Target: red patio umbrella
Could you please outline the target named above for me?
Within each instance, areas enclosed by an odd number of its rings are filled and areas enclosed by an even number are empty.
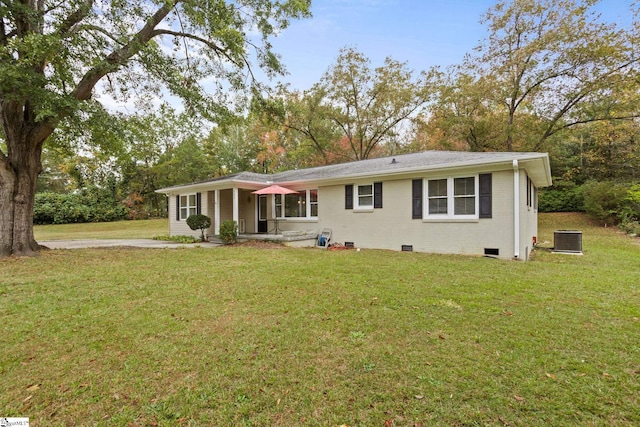
[[[269,194],[289,194],[298,193],[297,191],[293,190],[274,184],[274,185],[269,186],[256,191],[253,191],[252,194],[264,195]]]

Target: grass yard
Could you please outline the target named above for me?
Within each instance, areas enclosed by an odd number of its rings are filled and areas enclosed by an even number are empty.
[[[100,249],[47,251],[41,257],[0,260],[0,333],[3,350],[0,354],[0,416],[29,416],[33,426],[70,425],[127,426],[506,426],[640,426],[640,244],[610,228],[597,228],[579,215],[541,215],[540,241],[552,245],[554,229],[583,229],[584,256],[557,255],[540,249],[530,263],[503,261],[488,258],[379,251],[327,251],[311,249],[265,249],[237,246],[208,249]]]
[[[166,235],[168,232],[168,219],[153,219],[151,220],[121,221],[100,223],[61,224],[57,225],[38,225],[34,226],[34,234],[37,241],[54,240],[81,239],[126,239],[149,238],[160,235]]]

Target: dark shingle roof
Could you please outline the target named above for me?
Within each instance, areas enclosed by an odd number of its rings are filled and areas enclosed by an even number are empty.
[[[300,181],[347,177],[404,171],[427,169],[439,167],[460,165],[468,163],[473,164],[493,163],[503,161],[507,162],[514,159],[529,158],[533,155],[540,157],[540,153],[523,153],[501,152],[482,153],[474,152],[430,151],[408,154],[364,160],[299,170],[286,171],[272,175],[270,180],[277,182]]]
[[[490,164],[508,162],[515,160],[535,159],[546,158],[547,154],[525,152],[521,153],[511,152],[469,152],[447,151],[426,151],[424,152],[399,155],[381,158],[363,160],[339,164],[287,171],[273,174],[263,174],[248,172],[243,172],[192,184],[182,185],[170,188],[184,187],[188,185],[223,182],[241,182],[265,185],[273,183],[280,183],[316,181],[354,177],[380,175],[460,166]],[[164,192],[169,189],[161,189],[160,192]]]

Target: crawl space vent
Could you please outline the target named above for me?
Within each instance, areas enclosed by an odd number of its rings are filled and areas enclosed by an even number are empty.
[[[411,245],[402,245],[401,247],[401,251],[413,252],[413,246]]]
[[[497,248],[484,248],[484,255],[487,256],[499,256],[499,249]]]

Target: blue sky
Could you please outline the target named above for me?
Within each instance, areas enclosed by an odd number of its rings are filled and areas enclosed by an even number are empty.
[[[317,82],[337,57],[340,49],[345,46],[354,47],[371,59],[373,66],[380,66],[388,55],[397,60],[407,62],[409,68],[418,71],[425,70],[433,66],[446,67],[453,64],[461,63],[466,53],[470,53],[486,35],[486,27],[479,22],[483,13],[494,4],[495,0],[312,0],[313,18],[301,21],[296,21],[277,38],[272,40],[276,52],[282,55],[282,59],[290,74],[280,80],[290,83],[293,89],[307,89]],[[633,0],[603,0],[598,9],[607,20],[627,24],[630,20],[628,9]]]

